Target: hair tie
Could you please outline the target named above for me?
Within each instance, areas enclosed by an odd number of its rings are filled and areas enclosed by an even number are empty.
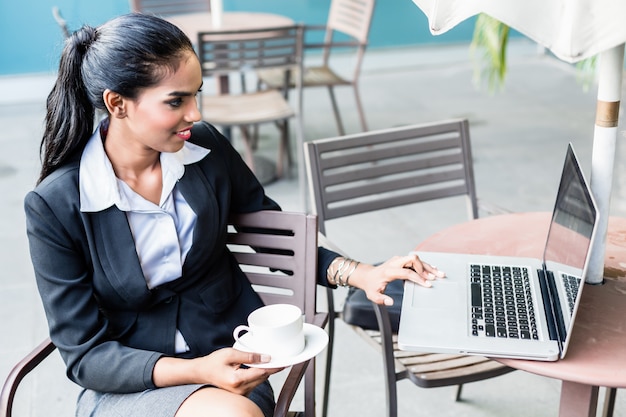
[[[85,53],[88,49],[97,39],[98,34],[97,29],[89,26],[83,26],[82,28],[74,33],[74,35],[76,38],[76,45],[78,46],[82,53]]]

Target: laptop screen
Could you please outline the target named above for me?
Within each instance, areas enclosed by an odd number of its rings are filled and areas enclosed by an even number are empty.
[[[561,358],[565,355],[569,341],[573,324],[585,279],[588,257],[597,219],[596,205],[586,183],[571,144],[568,148],[544,252],[544,265],[546,273],[546,281],[550,297],[544,297],[544,306],[548,317],[553,316],[555,327],[551,327],[551,338],[558,340],[561,344]]]
[[[592,238],[596,216],[596,210],[593,199],[585,185],[585,180],[578,166],[578,162],[570,144],[564,165],[552,219],[549,230],[544,255],[544,262],[547,266],[553,263],[570,266],[573,275],[582,278]]]

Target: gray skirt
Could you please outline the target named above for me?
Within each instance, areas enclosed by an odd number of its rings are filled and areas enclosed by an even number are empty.
[[[79,395],[77,402],[76,417],[173,417],[183,402],[192,394],[199,389],[208,385],[193,384],[147,390],[142,392],[125,394],[105,393],[85,389]],[[265,381],[254,389],[247,397],[259,406],[265,417],[270,417],[274,414],[275,403],[273,390],[269,382]]]

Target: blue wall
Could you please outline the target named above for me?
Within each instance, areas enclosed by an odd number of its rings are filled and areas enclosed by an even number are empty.
[[[68,23],[69,29],[74,30],[84,24],[96,26],[117,15],[129,12],[129,0],[32,0],[28,1],[0,0],[0,9],[0,75],[31,73],[50,73],[56,70],[63,40],[61,32],[52,16],[52,7],[57,6]],[[466,21],[446,34],[434,37],[429,32],[426,18],[411,0],[378,0],[370,34],[370,44],[372,48],[430,43],[445,43],[467,41],[472,38],[473,20]],[[330,0],[223,0],[225,11],[260,11],[277,13],[288,16],[297,21],[313,24],[325,23]]]

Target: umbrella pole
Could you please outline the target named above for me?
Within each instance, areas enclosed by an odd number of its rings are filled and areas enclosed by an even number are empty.
[[[586,279],[586,283],[598,284],[603,282],[604,272],[604,259],[610,209],[610,199],[613,180],[613,175],[616,143],[624,61],[624,43],[600,53],[596,117],[594,133],[590,182],[592,192],[597,202],[599,213],[599,224],[593,244]]]

